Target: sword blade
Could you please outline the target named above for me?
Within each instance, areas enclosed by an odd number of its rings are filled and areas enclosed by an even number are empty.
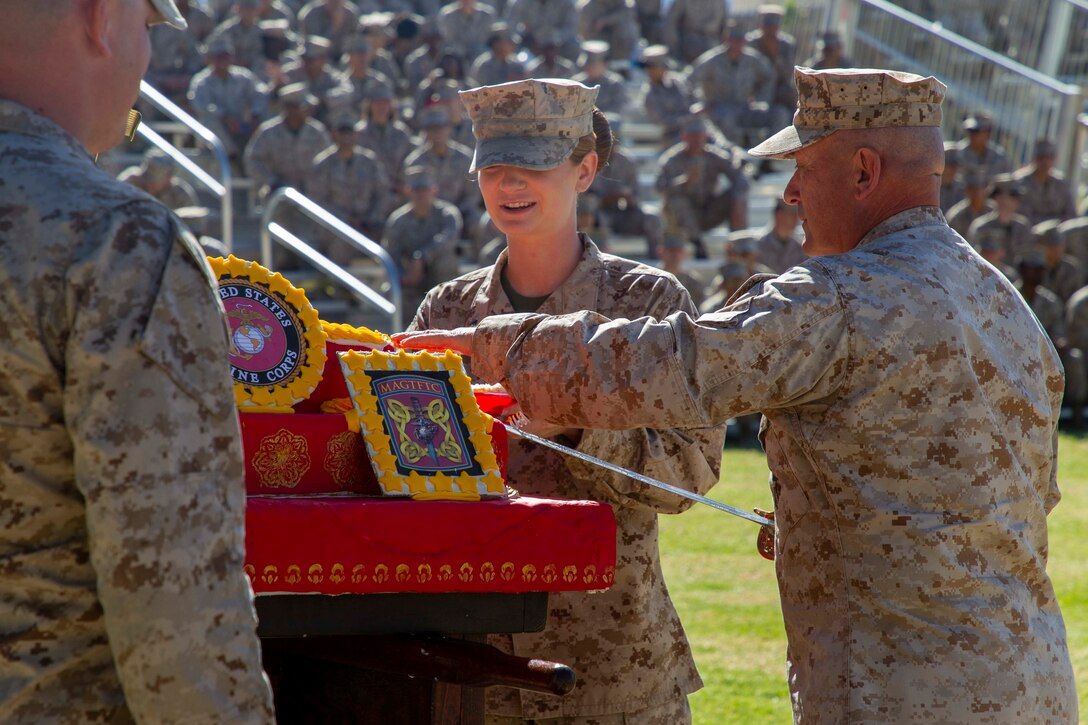
[[[773,521],[754,513],[743,510],[644,475],[634,471],[568,447],[556,442],[522,430],[508,423],[502,422],[508,433],[599,467],[631,478],[639,482],[705,505],[762,526],[774,526]]]

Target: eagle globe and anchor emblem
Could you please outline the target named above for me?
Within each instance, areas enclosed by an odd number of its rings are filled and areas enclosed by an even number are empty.
[[[273,330],[272,326],[267,324],[261,324],[264,320],[263,315],[254,309],[241,305],[228,313],[228,317],[237,319],[241,322],[233,332],[231,338],[235,354],[244,359],[250,359],[264,350],[266,344],[266,340],[272,336]]]

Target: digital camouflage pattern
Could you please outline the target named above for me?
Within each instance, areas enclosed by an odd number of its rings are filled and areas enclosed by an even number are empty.
[[[603,592],[563,592],[550,595],[548,624],[543,632],[490,637],[492,643],[518,655],[556,660],[571,665],[579,675],[576,690],[562,698],[506,688],[488,689],[488,713],[525,718],[589,716],[631,712],[672,701],[702,687],[681,623],[669,598],[659,562],[657,514],[685,511],[692,502],[512,437],[508,473],[509,485],[524,493],[548,497],[598,500],[612,504],[617,520],[617,568],[613,588]],[[583,234],[584,254],[573,274],[541,305],[540,312],[552,315],[586,309],[611,317],[665,316],[676,311],[694,312],[689,296],[666,272],[600,252]],[[677,426],[617,431],[586,429],[577,449],[703,495],[718,481],[724,430],[720,427],[693,428],[688,421]],[[505,250],[494,267],[473,271],[430,292],[409,329],[441,328],[475,324],[489,316],[514,311],[501,285],[499,270],[507,263]],[[621,398],[600,398],[596,401],[602,417],[615,417],[626,404]],[[569,344],[566,340],[546,355],[558,365]],[[561,383],[564,388],[581,384],[577,376]]]
[[[1007,222],[1002,222],[996,209],[984,213],[971,221],[964,236],[976,250],[980,250],[985,246],[993,244],[1005,250],[1005,262],[1013,264],[1032,248],[1031,226],[1026,217],[1014,213]]]
[[[307,183],[308,194],[320,204],[342,219],[354,224],[364,223],[378,229],[384,223],[389,203],[390,185],[382,165],[374,154],[360,146],[356,146],[351,156],[346,159],[340,156],[336,147],[330,147],[316,156]]]
[[[158,202],[96,168],[84,149],[56,124],[11,101],[0,101],[0,299],[6,313],[7,339],[0,353],[0,719],[4,723],[102,722],[271,723],[272,695],[262,671],[252,594],[244,574],[244,493],[241,442],[228,367],[227,331],[213,281],[197,243]]]
[[[414,257],[422,260],[424,269],[422,281],[415,285],[402,285],[402,309],[410,311],[416,310],[426,294],[431,288],[456,276],[459,264],[457,253],[457,244],[463,230],[463,220],[456,206],[437,198],[426,216],[417,215],[410,202],[393,211],[386,222],[382,238],[382,244],[397,265],[402,275]]]
[[[606,314],[496,316],[479,322],[473,342],[473,371],[477,378],[506,385],[530,417],[560,425],[622,430],[632,426],[710,425],[757,410],[765,414],[760,436],[771,470],[776,519],[776,567],[788,644],[788,680],[797,722],[1077,723],[1077,700],[1062,616],[1047,572],[1047,514],[1060,499],[1056,478],[1057,428],[1064,378],[1055,349],[1014,287],[949,228],[936,207],[919,207],[893,216],[875,227],[848,253],[811,259],[777,278],[758,279],[720,311],[694,319],[687,315],[611,321]]]
[[[498,20],[495,10],[491,5],[477,1],[472,13],[465,13],[459,0],[455,0],[442,8],[436,19],[437,26],[445,42],[461,51],[461,56],[470,62],[488,50],[487,42],[492,24]]]
[[[307,118],[297,133],[289,129],[282,115],[260,124],[245,150],[244,157],[246,170],[259,186],[272,190],[284,186],[292,186],[304,191],[316,157],[333,143],[325,126],[315,119]]]
[[[1033,225],[1050,219],[1067,220],[1076,216],[1076,206],[1073,187],[1064,177],[1052,171],[1043,181],[1037,180],[1034,175],[1035,168],[1033,164],[1014,173],[1014,179],[1023,191],[1019,212],[1028,218]]]
[[[798,101],[792,124],[749,151],[755,157],[789,158],[799,150],[840,130],[898,127],[940,127],[942,117],[941,106],[947,87],[937,79],[904,72],[874,69],[847,69],[815,70],[798,67],[793,71]]]
[[[509,165],[541,170],[554,168],[568,159],[579,139],[593,132],[592,114],[598,90],[572,80],[558,79],[529,79],[461,91],[460,97],[473,123],[473,130],[477,143],[470,170],[474,172],[491,165]]]

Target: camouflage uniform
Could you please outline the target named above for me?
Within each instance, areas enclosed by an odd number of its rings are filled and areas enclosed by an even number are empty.
[[[773,225],[763,230],[756,230],[752,236],[755,242],[755,249],[760,263],[765,265],[775,273],[780,274],[790,268],[802,264],[807,258],[802,247],[803,238],[796,233],[785,238],[781,238],[773,231]]]
[[[1053,267],[1048,267],[1045,274],[1043,284],[1047,289],[1055,293],[1063,304],[1069,300],[1074,293],[1084,285],[1085,277],[1084,270],[1077,259],[1067,254],[1061,257]]]
[[[977,209],[971,205],[970,199],[965,198],[951,207],[946,216],[949,225],[958,233],[966,239],[968,236],[971,225],[977,220],[996,209],[993,203],[988,201],[981,209]]]
[[[415,138],[408,126],[401,121],[393,119],[388,123],[381,125],[368,121],[364,122],[357,133],[357,141],[359,145],[373,153],[381,164],[389,181],[391,187],[398,195],[403,182],[402,171],[405,166],[404,161],[417,145]]]
[[[461,214],[466,228],[472,229],[479,218],[483,208],[478,186],[469,173],[472,157],[471,150],[451,140],[447,146],[446,153],[439,155],[431,143],[424,143],[406,157],[402,170],[415,166],[430,168],[436,178],[439,189],[439,198],[455,205]]]
[[[663,196],[663,214],[666,226],[682,229],[692,238],[728,220],[733,201],[747,194],[749,183],[741,161],[733,151],[709,144],[696,156],[689,155],[685,143],[679,143],[668,150],[661,156],[661,167],[656,186]],[[688,183],[689,173],[693,166],[699,169],[699,179],[694,183]],[[729,180],[730,188],[720,189],[722,176]]]
[[[1060,223],[1058,230],[1068,253],[1079,261],[1083,269],[1088,270],[1088,216],[1083,216]]]
[[[170,180],[170,184],[162,191],[153,195],[163,205],[172,210],[188,206],[195,206],[199,204],[196,194],[191,185],[182,179],[175,177]],[[118,180],[131,184],[137,188],[146,191],[141,183],[141,178],[145,170],[143,166],[132,166],[122,171],[118,176]]]
[[[268,108],[268,98],[262,85],[251,71],[241,66],[231,65],[227,78],[221,78],[214,73],[211,67],[203,69],[193,77],[188,94],[193,113],[199,121],[219,137],[224,143],[228,154],[234,155],[240,152],[239,143],[244,144],[249,135],[244,134],[236,138],[228,132],[223,122],[224,117],[234,117],[247,120],[251,130],[260,122]]]
[[[584,72],[577,73],[570,79],[591,87],[596,85],[600,87],[597,99],[597,106],[601,111],[618,114],[622,114],[627,104],[627,93],[625,80],[619,74],[606,69],[603,74],[595,78],[591,78]]]
[[[546,29],[555,31],[558,35],[562,55],[573,60],[578,56],[580,45],[578,36],[577,15],[575,0],[514,0],[507,9],[505,19],[513,29],[525,36],[536,36]]]
[[[470,65],[475,59],[488,50],[487,41],[492,24],[498,20],[495,9],[490,5],[476,1],[472,15],[462,11],[460,3],[455,0],[442,8],[437,18],[437,25],[445,41],[458,47],[466,64]]]
[[[527,77],[526,66],[513,55],[503,59],[498,58],[493,52],[489,50],[478,57],[473,63],[468,74],[469,82],[474,85],[482,86],[487,85],[496,85],[512,81],[524,79]]]
[[[782,276],[755,284],[721,311],[693,321],[686,314],[613,323],[595,312],[552,318],[540,316],[492,317],[478,325],[472,355],[475,376],[507,386],[529,416],[557,424],[623,429],[633,425],[709,424],[759,409],[766,417],[760,437],[768,456],[777,521],[776,564],[789,646],[789,678],[796,718],[805,723],[936,720],[960,723],[1076,723],[1076,700],[1062,617],[1046,570],[1046,515],[1058,501],[1054,446],[1064,378],[1056,353],[1011,285],[945,225],[937,207],[920,207],[879,223],[850,253],[811,259]]]
[[[644,99],[644,109],[649,120],[662,127],[665,145],[669,146],[678,141],[680,129],[683,122],[690,114],[690,108],[694,100],[694,95],[681,74],[667,71],[660,84],[647,83]]]
[[[358,9],[350,0],[344,2],[343,17],[339,25],[334,28],[332,15],[326,6],[328,0],[315,0],[302,8],[299,13],[297,26],[303,35],[311,36],[315,35],[329,39],[331,45],[330,58],[338,58],[342,52],[348,39],[355,34],[358,28],[360,14]]]
[[[610,231],[620,234],[646,236],[648,250],[654,250],[663,240],[663,224],[658,216],[645,210],[640,202],[640,186],[637,165],[620,147],[613,147],[607,166],[599,169],[588,191],[601,199],[600,210],[606,218],[606,225]]]
[[[237,64],[257,73],[263,72],[264,63],[263,46],[264,48],[263,32],[257,23],[245,25],[238,16],[229,19],[218,25],[208,38],[207,44],[211,45],[225,39],[230,42],[234,50],[234,60]]]
[[[270,190],[289,185],[304,191],[316,157],[333,143],[324,125],[309,117],[297,132],[288,128],[285,119],[281,116],[265,122],[258,128],[245,151],[245,167],[248,174],[257,184]]]
[[[702,687],[683,629],[669,598],[659,562],[657,514],[685,511],[692,503],[524,441],[511,440],[508,476],[512,486],[524,492],[549,497],[598,500],[612,504],[617,518],[617,564],[614,587],[601,593],[567,592],[550,594],[548,624],[543,632],[490,637],[491,643],[519,656],[540,657],[570,664],[579,675],[576,690],[562,698],[504,688],[489,688],[487,713],[522,718],[585,717],[635,711],[675,701]],[[694,311],[689,296],[668,273],[603,253],[583,234],[584,256],[569,278],[542,304],[541,313],[558,314],[586,309],[611,317],[664,316],[679,310]],[[718,480],[723,431],[720,427],[695,429],[680,421],[677,429],[585,430],[577,449],[703,494]],[[499,277],[508,252],[503,252],[495,266],[469,273],[430,292],[410,328],[471,326],[491,315],[513,312]],[[552,359],[565,345],[552,350]]]
[[[1032,244],[1031,226],[1026,217],[1019,214],[1013,215],[1007,223],[1002,223],[995,209],[976,217],[969,225],[965,238],[976,250],[981,249],[987,240],[997,240],[1006,253],[1006,260],[1013,263],[1029,250]]]
[[[640,34],[636,9],[633,0],[578,0],[577,9],[579,20],[580,34],[583,39],[596,39],[606,41],[610,47],[609,60],[626,61],[630,59],[638,45]]]
[[[796,40],[790,35],[781,31],[777,35],[777,48],[772,50],[772,41],[765,36],[763,29],[755,29],[747,35],[749,48],[766,58],[774,70],[775,81],[773,83],[774,88],[771,95],[771,102],[779,107],[792,111],[796,101],[793,79],[796,54]]]
[[[1018,171],[1013,175],[1023,192],[1020,211],[1033,225],[1049,219],[1067,220],[1077,216],[1073,190],[1069,182],[1059,174],[1052,172],[1045,181],[1039,182],[1034,177],[1034,164]]]
[[[98,169],[78,142],[51,121],[16,103],[0,100],[0,297],[9,315],[0,376],[2,489],[0,493],[0,640],[0,720],[6,723],[84,722],[272,722],[271,691],[263,675],[251,593],[244,574],[244,498],[242,450],[227,362],[227,330],[212,278],[197,243],[158,202]]]
[[[390,184],[380,163],[373,153],[359,146],[354,147],[352,156],[346,159],[339,155],[335,145],[318,154],[314,161],[307,183],[307,192],[313,199],[333,213],[351,224],[379,230],[385,220],[389,202]]]
[[[959,142],[955,147],[960,155],[961,173],[964,177],[979,172],[989,179],[1001,173],[1008,173],[1013,169],[1007,154],[1001,147],[993,143],[989,143],[981,154],[977,153],[970,147],[968,138]]]
[[[720,47],[704,54],[694,61],[689,80],[699,99],[705,104],[708,116],[731,141],[742,142],[745,131],[754,128],[779,128],[789,124],[789,114],[784,112],[782,106],[763,107],[772,104],[775,92],[775,69],[767,59],[752,49],[745,47],[735,60],[730,57],[726,48]]]
[[[690,64],[700,55],[719,44],[728,19],[726,5],[718,0],[673,0],[667,12],[664,22],[662,42],[669,47],[673,57]]]
[[[406,312],[415,312],[430,288],[455,277],[458,271],[457,244],[462,232],[462,218],[456,206],[437,198],[429,214],[421,217],[415,212],[411,203],[405,204],[393,212],[385,223],[382,243],[403,274],[409,261],[415,258],[422,259],[424,266],[424,279],[419,285],[403,288],[402,309]]]

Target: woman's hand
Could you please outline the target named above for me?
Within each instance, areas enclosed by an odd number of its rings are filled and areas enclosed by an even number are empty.
[[[419,331],[394,333],[391,337],[394,345],[399,348],[425,350],[441,352],[448,350],[464,355],[471,355],[474,329],[470,327],[464,327],[451,330],[423,330]]]

